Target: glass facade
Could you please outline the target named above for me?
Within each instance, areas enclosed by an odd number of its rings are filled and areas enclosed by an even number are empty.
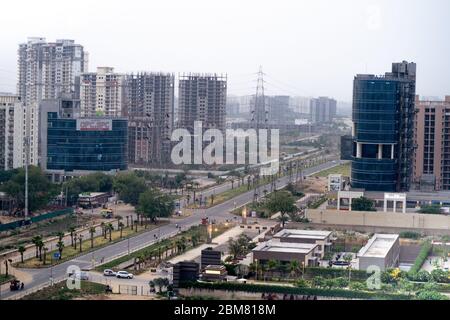
[[[93,123],[86,122],[81,129],[77,119],[61,119],[56,112],[48,112],[47,146],[47,169],[71,171],[77,170],[98,171],[127,170],[128,160],[127,144],[128,136],[128,121],[125,119],[93,119]],[[84,121],[90,121],[85,119],[80,119]]]
[[[395,192],[398,178],[398,163],[395,157],[396,145],[398,141],[399,132],[398,82],[389,80],[384,78],[362,79],[356,78],[354,82],[353,101],[353,116],[355,140],[353,153],[354,159],[352,162],[352,187],[357,188],[361,188],[370,191],[380,191]],[[357,158],[357,143],[360,143],[360,157]],[[394,156],[392,159],[391,148],[394,148]],[[378,153],[381,144],[381,157]]]
[[[401,192],[410,190],[412,171],[412,159],[415,147],[414,139],[415,94],[416,72],[416,64],[404,61],[399,63],[392,63],[392,72],[387,72],[385,76],[363,75],[356,76],[354,80],[353,97],[353,119],[354,127],[351,183],[353,188],[364,189],[368,191]]]

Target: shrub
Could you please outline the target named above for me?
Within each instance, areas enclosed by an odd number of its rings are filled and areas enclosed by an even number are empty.
[[[222,282],[218,283],[193,282],[189,283],[181,283],[182,287],[187,288],[195,288],[213,290],[242,291],[256,293],[269,293],[267,292],[283,294],[312,295],[326,297],[338,297],[354,299],[377,299],[400,300],[408,300],[412,297],[405,295],[380,292],[358,291],[354,290],[342,289],[306,288],[281,286],[258,284],[242,284]]]
[[[441,269],[436,269],[431,272],[431,277],[433,281],[440,283],[448,283],[449,281],[449,272],[445,271]]]
[[[431,277],[430,273],[424,270],[421,270],[415,273],[408,273],[408,279],[412,281],[425,282],[426,282],[430,281]]]
[[[417,299],[422,300],[448,300],[448,297],[436,291],[434,291],[422,290],[424,291],[420,291],[417,295]]]
[[[305,276],[309,278],[313,278],[319,276],[326,278],[333,278],[333,279],[341,277],[348,278],[349,271],[345,269],[331,268],[311,267],[305,269]],[[351,279],[365,281],[371,275],[365,271],[361,270],[351,270]]]
[[[428,214],[441,214],[441,206],[436,204],[431,204],[433,205],[426,205],[422,206],[420,210],[419,209],[419,213]]]
[[[419,233],[411,231],[400,232],[400,238],[411,239],[417,240],[422,236]]]
[[[351,282],[349,286],[349,287],[351,290],[360,291],[367,290],[367,287],[365,283],[363,282]]]
[[[422,246],[418,256],[417,257],[414,264],[411,268],[409,272],[410,275],[412,275],[420,270],[425,261],[429,255],[432,249],[432,245],[430,241],[425,241]]]
[[[295,285],[299,288],[304,288],[308,287],[308,283],[307,281],[303,279],[300,279],[296,281]]]

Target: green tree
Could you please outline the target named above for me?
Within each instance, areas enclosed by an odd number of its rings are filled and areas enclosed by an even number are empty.
[[[280,212],[281,217],[285,217],[286,215],[297,211],[298,209],[295,204],[295,200],[289,192],[285,191],[275,193],[270,196],[266,205],[269,210],[273,213]],[[282,219],[282,226],[283,228],[286,220]]]
[[[119,173],[115,178],[113,183],[114,189],[119,195],[119,198],[126,203],[128,203],[134,206],[138,206],[140,194],[146,191],[147,187],[145,181],[145,179],[137,176],[133,173]]]
[[[156,189],[148,189],[148,190],[140,194],[138,204],[136,211],[152,221],[155,222],[157,218],[165,217],[169,217],[173,212],[175,207],[174,202],[172,197],[163,193]]]
[[[29,183],[28,195],[29,199],[29,211],[35,211],[41,209],[47,206],[50,200],[57,194],[56,185],[52,184],[39,167],[30,166],[28,179]],[[24,167],[19,169],[15,169],[11,175],[9,180],[0,185],[0,191],[4,192],[15,199],[19,208],[22,209],[25,207],[25,200],[24,189],[23,187],[25,183],[25,171]]]
[[[99,172],[80,177],[71,179],[63,183],[62,188],[62,192],[67,193],[68,199],[68,204],[71,205],[75,204],[78,198],[79,194],[86,192],[111,192],[113,189],[113,176],[104,173]]]
[[[353,198],[351,207],[353,211],[376,211],[374,204],[374,201],[365,197],[359,197],[361,198],[354,199]]]

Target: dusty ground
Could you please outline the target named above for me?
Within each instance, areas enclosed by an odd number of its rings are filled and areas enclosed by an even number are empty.
[[[17,217],[13,217],[0,215],[0,223],[3,224],[4,224],[16,221],[22,219],[22,218]]]
[[[326,192],[326,187],[327,189],[328,183],[327,178],[319,177],[318,178],[314,177],[308,177],[301,183],[297,183],[298,188],[303,192],[306,193],[322,193]]]

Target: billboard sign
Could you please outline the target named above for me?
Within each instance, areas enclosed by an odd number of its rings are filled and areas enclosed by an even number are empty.
[[[112,119],[77,119],[77,131],[111,131],[112,129]]]

